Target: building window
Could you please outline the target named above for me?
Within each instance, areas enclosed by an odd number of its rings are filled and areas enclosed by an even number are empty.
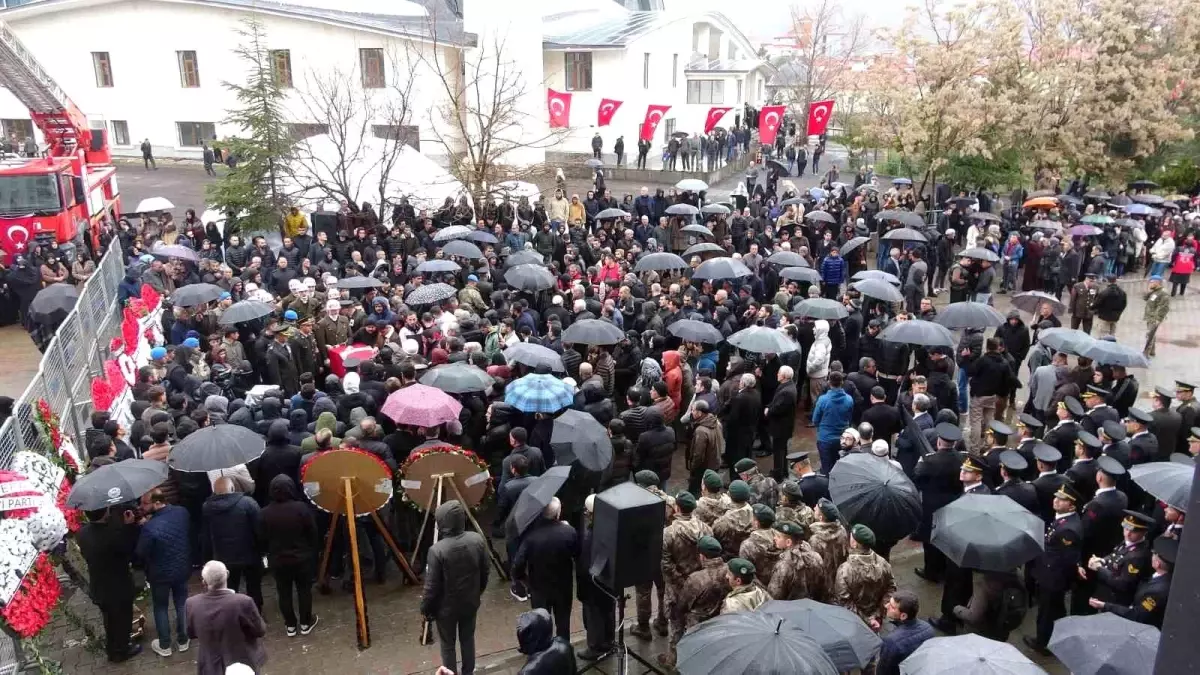
[[[740,78],[736,82],[736,86],[737,96],[734,103],[741,103],[743,99],[743,82]]]
[[[111,126],[112,140],[113,144],[118,145],[130,145],[128,125],[127,121],[114,120],[110,122]]]
[[[0,122],[0,132],[4,138],[11,138],[15,137],[17,141],[23,141],[25,138],[33,136],[33,124],[31,119],[2,119]]]
[[[728,51],[729,57],[730,61],[738,59],[738,52],[736,44],[730,41]]]
[[[679,58],[679,54],[673,54],[672,65],[672,88],[677,88],[678,84]]]
[[[723,90],[724,80],[692,80],[687,83],[688,88],[687,97],[688,104],[708,104],[719,105],[724,103]]]
[[[289,50],[271,50],[270,54],[271,60],[272,75],[276,86],[283,88],[293,88],[293,83],[292,70]]]
[[[592,87],[592,52],[569,52],[564,55],[565,61],[566,86],[567,91],[590,91]]]
[[[114,86],[110,58],[108,52],[92,52],[93,62],[97,87],[104,88],[110,88]]]
[[[676,118],[669,118],[664,120],[663,119],[664,142],[669,141],[676,129]]]
[[[196,88],[200,87],[200,80],[198,70],[198,64],[197,53],[194,51],[177,51],[177,56],[181,80],[181,86],[184,88]]]
[[[179,138],[179,147],[199,147],[205,142],[215,137],[215,125],[211,122],[176,122]]]
[[[651,53],[644,53],[643,72],[643,89],[649,89],[650,81],[650,73]]]
[[[414,125],[372,125],[372,133],[375,138],[399,142],[409,146],[416,150],[420,150],[419,128]]]
[[[298,141],[315,136],[329,133],[329,126],[326,124],[312,123],[289,123],[287,126],[291,138]]]
[[[365,48],[360,50],[360,65],[362,73],[362,84],[364,88],[382,88],[386,86],[386,81],[383,50],[379,48]]]

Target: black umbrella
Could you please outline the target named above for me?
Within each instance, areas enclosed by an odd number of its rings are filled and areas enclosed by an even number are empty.
[[[31,317],[35,322],[50,324],[61,323],[75,306],[79,296],[78,291],[73,284],[65,283],[55,283],[44,288],[37,293],[29,307]]]
[[[700,264],[693,272],[693,279],[723,280],[728,279],[734,279],[751,276],[751,270],[739,260],[729,257],[719,257],[710,259]]]
[[[713,326],[702,321],[691,319],[683,319],[674,322],[667,327],[667,332],[687,342],[714,344],[720,343],[724,338],[720,331]]]
[[[1148,368],[1150,364],[1149,358],[1141,351],[1129,346],[1106,340],[1097,340],[1081,350],[1080,356],[1092,359],[1096,364],[1101,365]]]
[[[466,237],[468,240],[483,244],[498,244],[499,242],[498,238],[493,234],[484,230],[476,230]]]
[[[888,341],[931,347],[943,346],[953,348],[956,344],[954,337],[945,326],[929,321],[919,320],[910,320],[906,321],[896,321],[887,326],[879,335],[880,339]]]
[[[563,466],[569,466],[576,462],[589,471],[601,472],[607,470],[612,464],[612,444],[607,428],[595,419],[591,414],[577,410],[568,410],[554,419],[550,441],[555,450],[556,464]]]
[[[1157,499],[1178,510],[1186,512],[1190,501],[1194,470],[1194,466],[1173,462],[1152,462],[1131,467],[1129,473],[1133,481],[1148,493]]]
[[[566,371],[561,355],[550,349],[538,344],[526,342],[519,342],[503,351],[506,363],[510,365],[521,364],[535,370],[544,365],[550,368],[552,372],[565,373]]]
[[[715,236],[709,228],[703,225],[693,224],[681,228],[681,232],[712,238]]]
[[[1042,554],[1044,546],[1044,524],[1039,516],[1033,514],[1007,496],[987,494],[966,494],[934,513],[931,543],[961,567],[989,571],[1008,572]]]
[[[655,271],[663,271],[688,268],[688,264],[684,259],[674,253],[664,252],[657,252],[642,255],[637,261],[634,267],[634,272]]]
[[[902,302],[904,299],[900,292],[895,286],[888,282],[880,279],[873,279],[869,278],[851,283],[850,287],[858,291],[862,295],[887,302]]]
[[[463,362],[440,365],[426,371],[420,378],[420,383],[451,394],[487,391],[494,383],[494,378],[481,368]]]
[[[785,267],[810,267],[808,261],[802,256],[797,253],[789,251],[779,251],[769,256],[766,260],[766,262],[779,265]]]
[[[268,316],[274,312],[274,305],[255,300],[242,300],[231,305],[222,312],[219,319],[219,324],[230,325],[253,320]]]
[[[443,252],[446,256],[455,256],[472,259],[481,260],[485,257],[481,249],[476,245],[464,240],[454,240],[446,243],[442,248]]]
[[[1126,195],[1116,195],[1108,200],[1108,204],[1112,206],[1119,207],[1128,205],[1132,203],[1132,199]]]
[[[505,258],[504,266],[508,268],[524,264],[542,265],[545,262],[543,256],[538,252],[531,250],[522,250],[510,254]]]
[[[1132,195],[1131,199],[1135,202],[1155,206],[1162,205],[1165,200],[1162,196],[1146,193]]]
[[[818,222],[822,222],[832,224],[837,222],[835,217],[824,211],[817,210],[805,214],[804,219]]]
[[[888,220],[898,222],[906,227],[917,228],[924,226],[924,220],[918,215],[910,211],[894,210],[887,210],[879,212],[876,216],[877,220]]]
[[[404,297],[404,303],[408,305],[425,305],[440,302],[456,295],[457,291],[454,287],[444,283],[435,283],[431,284],[424,284],[418,287]]]
[[[538,519],[544,509],[567,481],[570,475],[571,467],[562,465],[552,467],[532,481],[520,494],[510,516],[512,522],[517,534],[521,534]]]
[[[789,175],[787,167],[783,164],[777,160],[772,159],[766,161],[765,164],[768,167],[773,168],[780,173],[785,176]]]
[[[797,316],[815,319],[836,320],[847,317],[850,313],[840,302],[826,298],[808,298],[797,305],[794,312]]]
[[[167,245],[160,242],[155,244],[150,251],[152,255],[163,258],[176,258],[193,262],[198,262],[200,258],[197,252],[186,246],[178,244]]]
[[[969,215],[972,220],[981,220],[987,222],[1002,222],[1002,218],[989,212],[975,212]]]
[[[880,651],[881,639],[853,612],[843,607],[821,603],[811,599],[788,601],[769,601],[761,606],[758,611],[785,620],[785,626],[798,628],[818,643],[840,672],[848,672],[864,668]]]
[[[336,283],[338,289],[362,289],[382,287],[384,283],[374,277],[368,276],[354,276],[341,279]]]
[[[963,257],[991,262],[995,262],[999,261],[999,256],[991,250],[985,248],[975,247],[964,250],[955,256],[961,258]]]
[[[819,272],[815,269],[805,266],[799,267],[788,267],[780,271],[780,277],[784,279],[805,282],[812,284],[821,282],[821,277]]]
[[[864,244],[870,241],[870,237],[857,236],[847,241],[841,248],[841,253],[845,255]]]
[[[1156,182],[1144,179],[1134,181],[1128,184],[1129,188],[1136,190],[1154,189],[1160,187]]]
[[[933,321],[952,330],[968,328],[987,328],[1000,326],[1005,323],[1006,317],[987,304],[969,301],[963,301],[950,304],[940,311]]]
[[[1137,622],[1106,612],[1094,615],[1064,617],[1056,621],[1047,648],[1075,675],[1150,675],[1153,671],[1161,636],[1160,630],[1151,625]]]
[[[1053,314],[1058,315],[1066,310],[1066,305],[1060,300],[1054,296],[1040,291],[1029,291],[1013,295],[1010,300],[1013,306],[1020,310],[1030,313],[1036,313],[1040,305],[1047,303],[1051,306]]]
[[[230,469],[241,464],[245,464],[261,456],[265,448],[264,437],[237,424],[222,424],[203,428],[190,434],[171,448],[167,463],[170,467],[179,471],[196,472]]]
[[[218,299],[225,291],[221,287],[207,283],[194,283],[179,288],[171,295],[170,300],[173,305],[181,307],[191,307],[208,303]]]
[[[677,645],[677,670],[685,675],[739,675],[754,674],[837,675],[838,668],[817,641],[803,631],[780,618],[759,612],[738,612],[718,615],[688,630]]]
[[[938,637],[927,640],[900,665],[900,675],[1046,675],[1046,671],[1025,656],[1013,645],[988,639],[973,633],[949,637]]]
[[[730,254],[723,248],[715,243],[703,242],[691,246],[684,251],[683,258],[689,258],[693,255],[701,255],[707,253],[716,253],[726,257]]]
[[[606,320],[594,319],[586,319],[573,322],[562,334],[562,343],[593,345],[614,345],[625,337],[623,331],[614,324]]]
[[[1084,199],[1100,201],[1108,201],[1113,196],[1103,190],[1092,190],[1084,194]]]
[[[517,289],[534,292],[554,288],[556,280],[553,274],[545,267],[538,264],[522,264],[511,267],[505,271],[504,276],[505,282],[512,287]]]
[[[475,229],[460,225],[452,225],[437,231],[432,237],[435,242],[444,242],[456,239],[468,237]]]
[[[450,260],[442,259],[428,259],[417,266],[415,271],[423,275],[427,274],[442,273],[458,273],[462,268],[456,263]],[[467,242],[457,242],[461,244]]]
[[[863,524],[871,528],[880,541],[898,541],[915,531],[921,520],[922,510],[920,493],[902,470],[885,459],[862,453],[849,454],[837,462],[829,474],[829,489],[831,498],[849,522]]]
[[[67,506],[87,511],[103,509],[118,504],[135,500],[166,481],[170,473],[167,464],[158,460],[136,459],[130,459],[107,465],[80,476],[68,495]]]
[[[607,208],[596,214],[595,218],[599,220],[618,219],[627,217],[631,214],[621,209],[615,208]]]
[[[927,242],[928,240],[924,234],[908,227],[901,227],[889,231],[880,237],[881,240],[894,241],[904,241]]]
[[[1075,329],[1060,327],[1039,331],[1038,342],[1056,351],[1065,352],[1070,354],[1079,355],[1096,341],[1088,333]]]
[[[888,282],[894,285],[900,285],[900,279],[896,276],[890,273],[879,270],[863,270],[853,275],[851,278],[854,281],[869,279],[880,279]]]
[[[775,329],[759,326],[750,326],[731,335],[728,339],[729,344],[745,351],[763,354],[770,353],[779,354],[797,351],[800,347],[783,333]]]

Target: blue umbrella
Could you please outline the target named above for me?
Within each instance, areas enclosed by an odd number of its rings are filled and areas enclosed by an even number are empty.
[[[1125,213],[1132,215],[1150,215],[1156,212],[1156,209],[1154,209],[1149,206],[1142,204],[1129,204],[1124,207]]]
[[[548,374],[531,374],[514,381],[506,388],[505,402],[526,413],[553,413],[570,406],[574,403],[574,392],[572,387],[564,381]]]
[[[815,199],[823,199],[829,197],[828,192],[820,188],[814,187],[809,190],[810,196]]]

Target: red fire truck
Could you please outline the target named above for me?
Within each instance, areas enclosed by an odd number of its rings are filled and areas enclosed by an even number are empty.
[[[55,240],[70,253],[78,246],[96,247],[99,226],[106,218],[115,223],[120,207],[119,191],[106,132],[90,128],[87,118],[65,94],[4,22],[0,20],[0,85],[8,89],[27,108],[34,123],[41,131],[48,146],[43,157],[25,157],[0,154],[0,251],[9,266],[16,255],[27,254],[32,247]]]

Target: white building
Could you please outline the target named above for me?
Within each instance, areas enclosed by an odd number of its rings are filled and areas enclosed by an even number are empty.
[[[141,140],[149,138],[158,157],[199,157],[202,141],[238,134],[239,130],[223,121],[237,100],[223,82],[243,80],[246,67],[236,54],[244,19],[256,14],[264,27],[277,71],[294,89],[288,107],[300,136],[322,132],[322,122],[305,109],[299,91],[311,92],[313,80],[335,74],[351,86],[370,89],[372,96],[391,96],[398,79],[411,77],[411,120],[401,129],[376,128],[378,134],[398,134],[428,156],[447,156],[446,88],[431,64],[437,64],[460,84],[481,49],[502,40],[506,65],[520,73],[525,92],[518,108],[528,119],[518,126],[530,137],[545,137],[545,88],[574,92],[571,135],[553,150],[587,151],[596,126],[596,110],[601,96],[625,101],[610,127],[602,130],[607,150],[617,135],[624,135],[628,154],[635,153],[638,129],[649,103],[672,106],[658,130],[658,142],[677,130],[699,132],[710,106],[734,107],[722,123],[730,126],[744,103],[757,104],[764,98],[767,67],[740,31],[722,14],[667,11],[660,0],[37,0],[14,6],[12,0],[0,16],[97,128],[106,128],[116,154],[137,155]],[[5,135],[35,133],[26,110],[8,91],[0,91],[0,129]],[[536,163],[542,148],[512,158],[514,163]]]

